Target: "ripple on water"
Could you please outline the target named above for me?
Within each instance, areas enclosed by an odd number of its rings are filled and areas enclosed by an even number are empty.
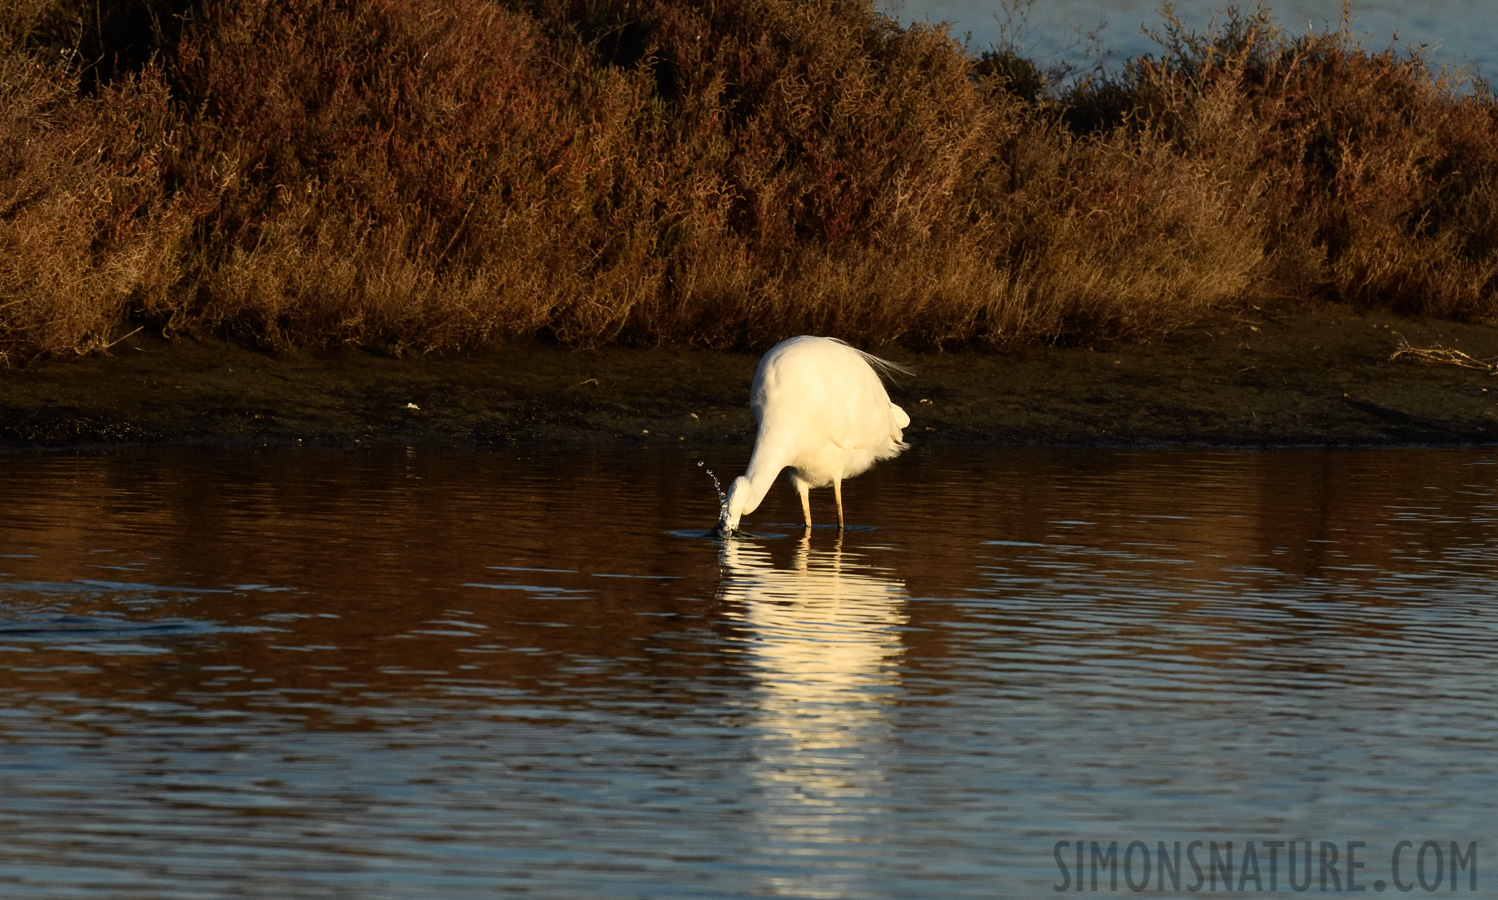
[[[1037,896],[1055,892],[1054,841],[1194,838],[1367,840],[1371,849],[1430,834],[1480,834],[1489,784],[1498,633],[1498,491],[1486,451],[1165,453],[919,447],[860,478],[847,510],[868,528],[802,530],[794,492],[772,492],[761,518],[780,533],[720,538],[684,527],[712,520],[715,502],[692,455],[645,452],[191,453],[8,459],[0,626],[0,894],[7,896],[463,898],[511,891],[580,898],[794,896]]]
[[[174,653],[172,640],[230,633],[250,634],[268,630],[265,626],[235,625],[166,612],[163,608],[178,608],[201,595],[228,595],[266,588],[257,585],[240,589],[183,587],[92,579],[77,579],[66,582],[30,581],[0,581],[0,651],[29,652],[45,647],[58,652],[77,652],[110,655],[149,655]]]

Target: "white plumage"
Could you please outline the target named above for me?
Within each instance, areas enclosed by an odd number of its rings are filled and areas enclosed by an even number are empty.
[[[779,472],[789,468],[791,481],[800,497],[807,528],[811,526],[808,489],[832,485],[837,502],[839,528],[843,527],[841,481],[865,472],[876,460],[892,458],[906,448],[901,432],[910,422],[908,415],[889,399],[879,373],[905,369],[855,349],[836,339],[801,335],[776,344],[760,361],[751,390],[751,409],[758,429],[748,469],[730,487],[717,529],[728,534],[737,530],[741,517],[753,512],[760,504]]]

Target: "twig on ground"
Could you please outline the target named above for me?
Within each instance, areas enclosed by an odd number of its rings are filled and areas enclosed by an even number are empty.
[[[108,343],[103,345],[102,349],[106,351],[123,341],[133,336],[143,330],[144,326],[140,326],[132,331]]]
[[[1449,365],[1478,370],[1491,374],[1498,374],[1498,361],[1490,361],[1479,359],[1457,349],[1439,346],[1427,348],[1418,348],[1411,345],[1401,334],[1400,344],[1389,357],[1391,362],[1404,361],[1432,365]]]

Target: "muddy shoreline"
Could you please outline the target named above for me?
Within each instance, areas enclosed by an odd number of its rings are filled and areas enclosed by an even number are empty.
[[[442,443],[749,443],[747,393],[757,356],[673,348],[579,351],[529,344],[447,356],[397,360],[358,351],[276,356],[220,341],[164,340],[137,335],[117,344],[108,355],[0,370],[0,446],[9,450],[186,444],[217,446],[370,446]],[[913,417],[907,439],[924,443],[1279,446],[1498,443],[1498,379],[1481,370],[1390,361],[1399,345],[1455,348],[1482,360],[1498,357],[1498,329],[1329,307],[1243,314],[1155,344],[1094,348],[1037,348],[1006,354],[951,353],[917,354],[890,347],[883,354],[915,371],[891,386],[891,394]]]

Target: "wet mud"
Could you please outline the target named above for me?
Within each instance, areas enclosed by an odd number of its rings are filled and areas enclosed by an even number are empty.
[[[136,335],[96,357],[0,369],[0,447],[15,449],[167,444],[368,446],[435,443],[750,443],[747,393],[758,356],[676,348],[572,350],[527,343],[453,355],[395,359],[364,352],[273,355],[223,341],[164,340]],[[1498,378],[1481,369],[1391,360],[1398,347],[1458,349],[1475,360],[1498,358],[1498,329],[1328,307],[1242,314],[1153,344],[1094,347],[1041,347],[1006,353],[914,353],[897,348],[873,349],[914,371],[890,385],[891,396],[912,415],[908,441],[1006,444],[1279,446],[1286,445],[1479,444],[1498,442]]]

